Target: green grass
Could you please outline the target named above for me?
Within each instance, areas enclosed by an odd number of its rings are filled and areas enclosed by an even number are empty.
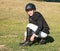
[[[54,3],[50,2],[49,4],[49,2],[45,2],[31,1],[27,1],[21,0],[23,1],[17,0],[1,0],[0,3],[0,51],[60,51],[60,39],[59,41],[60,37],[60,3]],[[36,4],[37,8],[37,11],[41,12],[44,17],[49,25],[50,29],[50,32],[49,37],[50,35],[53,39],[54,37],[54,42],[50,43],[50,42],[45,45],[37,45],[33,44],[31,47],[25,47],[19,46],[19,43],[24,41],[23,40],[24,35],[23,34],[26,29],[26,26],[28,22],[28,17],[27,13],[26,13],[24,8],[26,4],[26,3],[31,2],[33,2],[32,3]]]

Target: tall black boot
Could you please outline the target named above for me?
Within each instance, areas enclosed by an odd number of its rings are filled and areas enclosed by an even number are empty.
[[[23,46],[30,46],[30,41],[31,33],[31,29],[29,28],[27,28],[27,34],[26,41],[23,43],[19,43]]]
[[[46,38],[41,38],[39,42],[39,44],[46,44]]]

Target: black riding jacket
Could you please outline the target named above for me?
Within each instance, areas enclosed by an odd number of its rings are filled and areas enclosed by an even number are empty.
[[[42,15],[38,12],[34,12],[33,16],[29,16],[29,23],[30,23],[34,24],[38,26],[38,28],[35,33],[35,34],[39,34],[40,31],[42,31],[48,34],[49,34],[49,27]]]

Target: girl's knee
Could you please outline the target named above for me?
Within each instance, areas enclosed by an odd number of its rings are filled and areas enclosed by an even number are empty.
[[[40,36],[41,38],[45,38],[49,35],[43,32],[40,32]]]

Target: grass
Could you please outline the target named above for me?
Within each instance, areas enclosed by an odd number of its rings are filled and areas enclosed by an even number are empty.
[[[29,1],[25,0],[27,1],[21,0],[23,1],[19,0],[0,0],[0,51],[60,51],[60,39],[59,41],[60,37],[60,3],[56,3],[52,2],[54,3],[50,2],[49,4],[49,2],[45,2],[33,1]],[[44,17],[49,25],[50,29],[50,35],[48,36],[51,36],[54,40],[54,42],[50,43],[50,42],[45,45],[35,45],[35,44],[30,47],[23,47],[19,46],[19,42],[23,42],[23,34],[26,29],[26,26],[28,22],[28,17],[27,13],[26,13],[24,8],[25,8],[26,3],[27,3],[30,2],[34,3],[37,7],[37,11],[41,12]]]

